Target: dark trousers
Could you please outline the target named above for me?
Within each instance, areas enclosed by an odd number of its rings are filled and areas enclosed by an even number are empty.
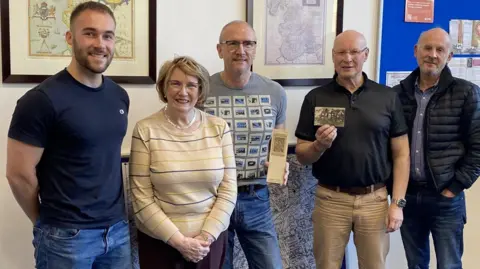
[[[462,264],[461,260],[463,253],[463,232],[466,221],[466,214],[465,195],[463,192],[452,198],[448,198],[432,190],[425,190],[417,191],[409,191],[406,196],[407,204],[404,210],[404,221],[401,227],[401,235],[405,250],[409,269],[425,269],[429,268],[430,258],[430,252],[429,235],[432,234],[433,241],[437,260],[437,269],[462,269]]]
[[[138,232],[138,240],[139,260],[140,268],[145,269],[220,269],[224,261],[227,238],[227,232],[222,232],[217,239],[217,240],[210,245],[210,252],[204,259],[197,263],[189,262],[184,259],[180,252],[162,241],[151,237],[139,231]]]

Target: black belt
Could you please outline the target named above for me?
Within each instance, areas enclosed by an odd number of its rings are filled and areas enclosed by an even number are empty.
[[[347,188],[343,187],[333,186],[322,184],[318,184],[322,187],[338,192],[346,193],[352,195],[362,195],[366,194],[371,193],[381,188],[385,187],[385,183],[378,183],[376,184],[375,184],[363,187],[351,187]]]
[[[256,190],[262,189],[266,187],[266,185],[256,184],[250,184],[252,185],[248,185],[238,186],[238,193],[245,192],[250,192]]]

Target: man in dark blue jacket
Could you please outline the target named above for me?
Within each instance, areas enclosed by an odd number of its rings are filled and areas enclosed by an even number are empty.
[[[480,174],[480,90],[478,86],[465,80],[453,77],[447,65],[452,56],[451,41],[447,32],[442,29],[436,28],[423,32],[414,48],[414,52],[419,67],[394,88],[399,94],[409,131],[411,158],[410,178],[406,196],[407,204],[404,210],[404,222],[401,228],[401,233],[409,268],[428,268],[430,259],[429,236],[432,233],[439,269],[448,268],[453,269],[462,268],[461,258],[463,253],[463,231],[466,220],[466,213],[464,189],[470,188]]]

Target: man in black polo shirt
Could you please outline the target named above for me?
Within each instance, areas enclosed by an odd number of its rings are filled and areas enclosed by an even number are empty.
[[[399,100],[395,92],[368,79],[362,69],[369,53],[364,36],[356,31],[346,31],[338,36],[335,41],[332,55],[336,73],[332,81],[328,84],[314,89],[307,94],[302,107],[296,133],[298,139],[296,150],[298,161],[303,164],[313,164],[313,174],[318,180],[313,218],[314,228],[314,253],[317,268],[324,269],[339,268],[349,239],[350,232],[353,231],[360,269],[384,269],[389,246],[389,232],[397,230],[400,226],[403,219],[402,208],[405,204],[404,196],[408,182],[409,162],[409,153],[407,131]],[[386,182],[393,176],[393,203],[388,207]],[[316,122],[319,120],[329,120],[337,126]]]
[[[480,90],[478,86],[468,81],[453,77],[447,65],[452,56],[451,41],[448,33],[439,27],[423,32],[413,50],[419,67],[393,89],[398,91],[403,106],[411,143],[411,168],[410,179],[406,197],[409,202],[405,209],[405,222],[401,229],[401,233],[409,268],[428,268],[430,262],[429,237],[431,232],[436,254],[438,268],[462,269],[463,241],[463,231],[466,220],[466,209],[464,189],[470,188],[480,175]]]

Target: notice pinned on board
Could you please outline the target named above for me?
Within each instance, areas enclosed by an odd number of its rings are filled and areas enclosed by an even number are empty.
[[[430,23],[433,23],[434,19],[434,0],[406,0],[405,11],[405,22]]]
[[[449,23],[449,34],[451,38],[452,42],[453,49],[453,53],[457,55],[466,54],[480,54],[480,20],[468,20],[452,19]]]
[[[467,77],[467,70],[468,58],[452,58],[448,64],[448,66],[450,69],[453,76],[456,77],[464,79],[468,78]]]
[[[476,57],[465,58],[452,58],[448,65],[451,71],[453,76],[467,80],[475,84],[480,86],[480,58]]]
[[[400,81],[406,78],[411,72],[412,71],[400,71],[396,72],[390,71],[391,72],[386,72],[386,85],[390,87],[393,87],[401,83],[400,82]]]

